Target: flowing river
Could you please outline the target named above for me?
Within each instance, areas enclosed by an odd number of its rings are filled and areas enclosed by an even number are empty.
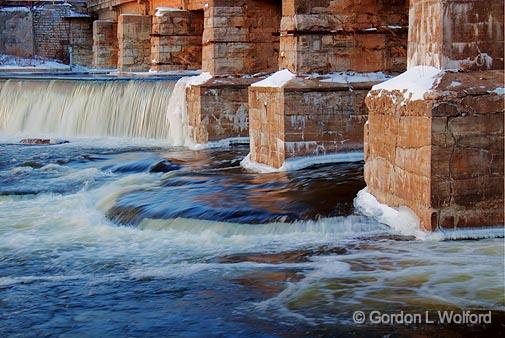
[[[108,129],[91,114],[93,126],[76,123],[72,128],[85,134],[97,129],[99,137],[108,130],[113,134],[100,138],[69,137],[70,143],[55,145],[24,145],[4,127],[0,150],[0,333],[4,336],[41,336],[52,335],[68,337],[125,336],[231,336],[274,337],[307,335],[312,336],[353,336],[402,335],[416,331],[421,335],[471,335],[486,329],[489,334],[504,333],[504,238],[453,240],[420,239],[403,234],[358,213],[352,202],[364,185],[361,162],[322,165],[288,173],[256,174],[243,169],[239,164],[248,152],[248,146],[238,145],[226,148],[193,150],[168,146],[164,141],[113,137],[143,133],[166,136],[166,130],[157,128],[157,123],[145,123],[144,131],[135,127],[119,127],[111,120]],[[483,325],[390,324],[354,323],[353,314],[358,310],[368,314],[373,311],[388,314],[403,312],[429,314],[436,320],[440,311],[491,313],[492,323]],[[24,117],[9,115],[8,120],[36,129],[33,108],[19,107]],[[156,99],[145,106],[167,103],[157,94]],[[45,131],[58,133],[56,129],[45,123]]]

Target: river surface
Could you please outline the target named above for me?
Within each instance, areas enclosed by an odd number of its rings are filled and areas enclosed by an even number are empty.
[[[182,148],[169,148],[157,143],[109,139],[75,139],[69,144],[46,146],[27,146],[5,141],[0,145],[0,336],[50,336],[77,337],[117,336],[239,337],[330,336],[373,336],[414,334],[418,336],[471,336],[484,331],[493,335],[504,335],[504,247],[502,238],[475,240],[421,240],[403,235],[356,212],[352,200],[364,186],[362,163],[344,163],[314,167],[290,173],[255,174],[240,168],[240,162],[247,154],[248,146],[193,151]],[[373,310],[388,314],[401,312],[428,313],[437,319],[437,311],[448,310],[492,314],[492,323],[483,325],[387,324],[353,323],[353,313],[359,310],[367,315]]]

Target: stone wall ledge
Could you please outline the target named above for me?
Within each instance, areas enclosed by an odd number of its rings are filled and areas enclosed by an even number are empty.
[[[375,111],[381,111],[373,107],[388,107],[392,109],[382,109],[383,115],[408,116],[443,117],[504,113],[504,96],[498,92],[499,88],[504,88],[504,70],[490,70],[488,71],[460,72],[447,71],[439,79],[433,89],[424,94],[424,100],[407,100],[401,90],[371,90],[366,99],[368,106]],[[395,103],[405,101],[400,105]]]

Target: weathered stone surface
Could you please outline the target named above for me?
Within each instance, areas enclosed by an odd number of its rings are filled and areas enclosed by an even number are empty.
[[[33,57],[34,53],[33,24],[32,13],[27,7],[21,7],[16,10],[9,9],[9,11],[0,9],[0,54],[4,54],[15,55],[19,57]]]
[[[272,72],[278,70],[279,32],[281,13],[281,6],[279,1],[267,1],[255,0],[251,1],[239,0],[211,0],[205,10],[205,15],[203,41],[203,70],[215,75],[226,75],[253,74],[261,72]]]
[[[368,83],[355,84],[353,89],[348,85],[296,78],[280,88],[260,87],[251,87],[249,91],[251,159],[256,162],[268,165],[277,168],[281,167],[289,157],[321,155],[339,152],[359,151],[363,149],[363,127],[368,115],[363,101],[372,84]]]
[[[151,49],[151,17],[144,15],[123,14],[118,17],[118,44],[119,48],[118,57],[118,66],[121,71],[148,71],[151,63],[150,55]]]
[[[65,19],[69,22],[69,42],[71,49],[71,58],[70,62],[73,64],[87,66],[91,66],[93,62],[93,29],[92,22],[90,17],[70,16]]]
[[[411,0],[408,58],[409,66],[422,65],[428,65],[448,69],[504,69],[504,0],[492,0],[486,1],[464,0],[453,1],[439,0]]]
[[[70,63],[88,66],[92,63],[92,36],[91,21],[85,8],[75,4],[52,4],[48,3],[32,7],[19,7],[6,9],[0,8],[0,52],[21,57],[29,57],[38,56],[44,58],[56,59],[66,63]]]
[[[397,92],[372,91],[366,101],[369,111],[369,121],[365,133],[366,153],[365,178],[370,192],[382,202],[395,207],[405,205],[415,211],[426,229],[503,225],[504,221],[503,203],[504,169],[504,117],[505,111],[503,97],[494,90],[503,86],[504,71],[484,71],[465,73],[446,73],[426,100],[406,102],[397,99]]]
[[[153,17],[153,32],[151,40],[151,48],[152,70],[173,70],[200,69],[202,64],[202,45],[203,23],[203,11],[198,11],[192,12],[184,10],[174,10],[163,13],[163,15]]]
[[[408,13],[408,1],[397,0],[385,2],[377,0],[353,1],[321,1],[311,2],[295,0],[283,1],[283,16],[281,24],[280,54],[279,63],[281,68],[286,68],[296,73],[309,73],[313,72],[326,73],[336,71],[354,70],[360,72],[383,71],[398,72],[404,70],[406,65],[406,56]]]
[[[93,22],[93,68],[116,68],[118,60],[118,50],[117,27],[117,23],[111,20],[97,20]]]
[[[188,115],[193,140],[199,144],[235,137],[247,137],[249,134],[249,119],[248,88],[251,83],[259,79],[225,78],[214,78],[201,85],[193,86],[187,89]]]

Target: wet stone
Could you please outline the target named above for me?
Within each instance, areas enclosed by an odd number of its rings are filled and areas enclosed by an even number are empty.
[[[321,247],[314,250],[299,250],[276,253],[261,253],[255,254],[253,253],[249,254],[247,253],[235,255],[223,256],[219,258],[219,263],[228,263],[230,264],[244,262],[251,262],[267,264],[297,263],[301,263],[310,261],[310,257],[314,256],[329,255],[342,255],[347,253],[346,248],[336,247]]]
[[[20,144],[31,145],[53,145],[69,143],[69,141],[65,140],[55,139],[51,139],[33,138],[26,138],[28,139],[23,139],[19,142]]]

